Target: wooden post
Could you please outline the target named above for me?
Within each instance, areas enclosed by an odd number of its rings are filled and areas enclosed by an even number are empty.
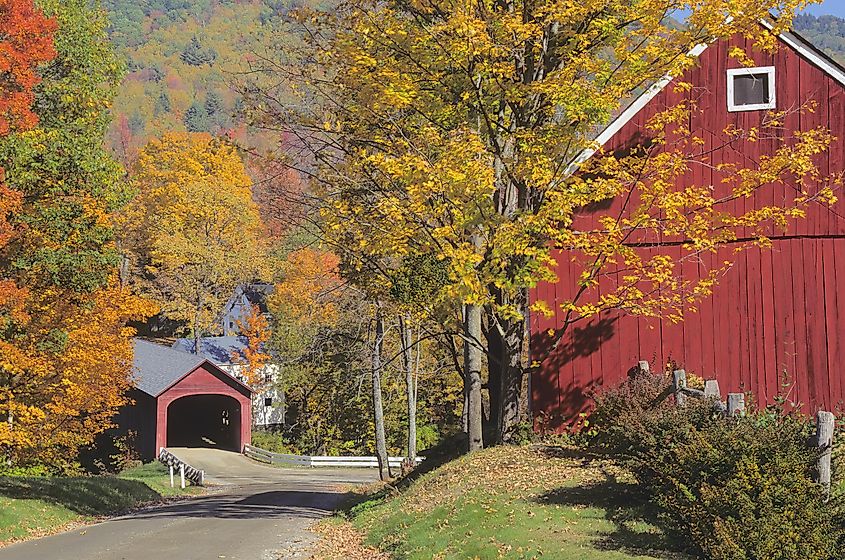
[[[727,397],[727,415],[731,417],[744,414],[745,410],[745,404],[744,393],[729,393]]]
[[[650,373],[650,369],[649,362],[647,361],[638,361],[638,366],[640,373],[646,374]]]
[[[673,373],[673,390],[677,406],[684,406],[686,402],[686,395],[682,392],[687,386],[686,374],[684,370],[675,370]]]
[[[821,452],[818,461],[818,481],[824,488],[826,496],[829,497],[831,482],[831,464],[832,450],[835,422],[835,417],[833,413],[824,411],[818,411],[816,418],[816,444]]]
[[[709,398],[712,397],[718,400],[721,396],[718,381],[714,379],[705,381],[704,391],[705,397]]]
[[[175,486],[174,477],[174,468],[172,464],[170,464],[169,467],[170,482],[170,486],[173,487]]]
[[[181,489],[185,489],[186,485],[185,480],[185,467],[184,463],[180,463],[180,469]]]

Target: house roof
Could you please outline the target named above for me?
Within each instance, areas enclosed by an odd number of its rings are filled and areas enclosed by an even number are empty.
[[[220,366],[231,365],[235,362],[232,355],[244,356],[244,351],[248,346],[248,342],[245,336],[220,336],[218,337],[206,337],[200,338],[199,356],[210,361],[216,365]],[[193,356],[194,338],[180,338],[173,343],[172,349],[181,353],[189,353]]]
[[[245,306],[258,305],[260,313],[265,313],[268,311],[267,304],[267,299],[274,291],[274,285],[267,283],[253,283],[244,285],[238,286],[224,307],[224,314],[237,306]]]
[[[189,353],[151,342],[139,339],[133,339],[134,356],[133,361],[134,382],[136,388],[152,396],[157,397],[200,366],[209,365],[220,374],[226,376],[251,392],[250,388],[221,369],[218,365],[204,356]]]
[[[570,164],[567,168],[567,174],[572,174],[585,162],[607,143],[653,99],[676,78],[671,75],[666,75],[650,87],[638,97],[602,130],[595,139],[595,147],[586,149],[579,154]],[[845,68],[805,38],[792,30],[778,34],[778,38],[843,86],[845,86]],[[710,44],[700,44],[693,48],[689,54],[694,57],[698,57],[708,48]],[[771,22],[765,19],[760,21],[761,25],[770,30],[774,28]]]

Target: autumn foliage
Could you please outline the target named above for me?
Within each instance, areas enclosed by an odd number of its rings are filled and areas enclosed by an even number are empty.
[[[269,323],[267,319],[261,312],[259,307],[253,303],[249,316],[236,322],[242,336],[246,338],[247,345],[240,354],[236,351],[232,357],[233,362],[243,364],[240,372],[244,377],[249,385],[256,387],[263,383],[262,372],[272,359],[266,348],[271,335]]]
[[[0,136],[4,136],[15,130],[27,130],[36,124],[37,117],[31,108],[34,96],[33,89],[40,80],[36,70],[39,64],[51,60],[55,55],[53,33],[56,27],[55,21],[47,18],[33,6],[32,0],[0,0],[0,27],[3,31],[0,37]],[[0,248],[9,242],[14,234],[14,227],[8,220],[9,215],[19,210],[22,200],[22,193],[3,184],[3,168],[0,166]],[[0,307],[4,304],[0,294]]]
[[[112,425],[112,417],[117,408],[126,402],[124,395],[129,386],[132,363],[131,330],[125,326],[129,320],[141,320],[155,312],[152,304],[132,296],[123,287],[108,286],[85,298],[85,305],[67,298],[67,293],[58,288],[42,293],[30,293],[26,303],[29,313],[19,317],[15,324],[21,335],[12,340],[0,339],[0,364],[8,382],[0,384],[0,402],[8,404],[7,414],[13,421],[0,423],[0,443],[13,449],[12,457],[14,464],[45,463],[56,469],[69,468],[75,457],[74,451],[92,442],[94,436]]]
[[[0,420],[0,452],[4,466],[23,467],[38,464],[57,472],[73,469],[79,449],[92,443],[97,435],[110,427],[112,417],[126,400],[125,394],[131,380],[131,331],[126,325],[129,320],[143,320],[154,311],[152,304],[131,295],[117,280],[117,253],[113,238],[113,212],[127,201],[120,168],[103,147],[109,105],[120,76],[120,65],[105,37],[106,21],[104,13],[92,8],[88,0],[41,0],[38,12],[30,1],[0,0],[0,166],[6,170],[5,185],[0,185]]]
[[[261,276],[263,260],[260,240],[261,224],[257,207],[252,199],[251,181],[240,157],[232,146],[207,134],[172,133],[149,142],[141,151],[131,173],[138,194],[122,216],[123,230],[122,241],[129,257],[133,287],[160,303],[164,316],[184,324],[186,330],[196,338],[215,330],[220,309],[238,285],[252,281]]]
[[[3,32],[0,36],[0,135],[8,134],[13,129],[21,130],[30,128],[36,124],[38,118],[31,108],[34,97],[33,88],[41,81],[37,71],[38,65],[53,59],[56,54],[53,42],[53,33],[56,28],[56,21],[45,17],[41,11],[34,7],[32,0],[0,0],[0,28]]]
[[[280,315],[288,318],[301,325],[308,325],[312,327],[329,326],[337,320],[338,312],[332,293],[337,290],[342,283],[338,270],[339,258],[333,253],[317,249],[303,248],[290,253],[280,267],[283,280],[277,284],[274,294],[270,298],[270,306]]]

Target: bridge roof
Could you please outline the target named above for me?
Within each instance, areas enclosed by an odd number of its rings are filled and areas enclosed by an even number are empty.
[[[247,389],[251,393],[250,388],[230,375],[204,356],[189,353],[151,342],[139,339],[133,339],[134,356],[133,363],[133,378],[136,388],[154,397],[158,397],[176,383],[200,367],[205,365],[213,369],[217,374],[221,374]]]

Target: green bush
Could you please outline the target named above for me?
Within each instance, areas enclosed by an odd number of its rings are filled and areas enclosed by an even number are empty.
[[[291,454],[293,453],[282,432],[267,430],[255,430],[252,434],[252,445],[270,452],[286,454]]]
[[[594,443],[626,462],[642,486],[649,490],[667,528],[688,541],[703,557],[714,560],[831,560],[843,557],[839,551],[844,543],[842,510],[838,496],[826,503],[822,488],[812,478],[819,452],[809,442],[814,427],[806,417],[773,406],[760,411],[751,410],[741,418],[724,418],[714,410],[712,401],[690,400],[684,408],[676,407],[671,398],[658,403],[657,399],[669,386],[669,381],[661,376],[638,376],[599,397],[593,419],[596,430]]]
[[[43,465],[15,466],[10,466],[0,462],[0,477],[46,477],[53,474],[47,466]]]
[[[596,405],[589,419],[590,425],[591,443],[625,460],[636,470],[641,464],[646,470],[655,453],[659,452],[670,442],[682,441],[690,435],[692,428],[702,428],[716,423],[712,401],[687,399],[688,405],[682,409],[675,406],[674,397],[670,396],[671,382],[667,376],[638,373],[616,388],[594,395]]]

